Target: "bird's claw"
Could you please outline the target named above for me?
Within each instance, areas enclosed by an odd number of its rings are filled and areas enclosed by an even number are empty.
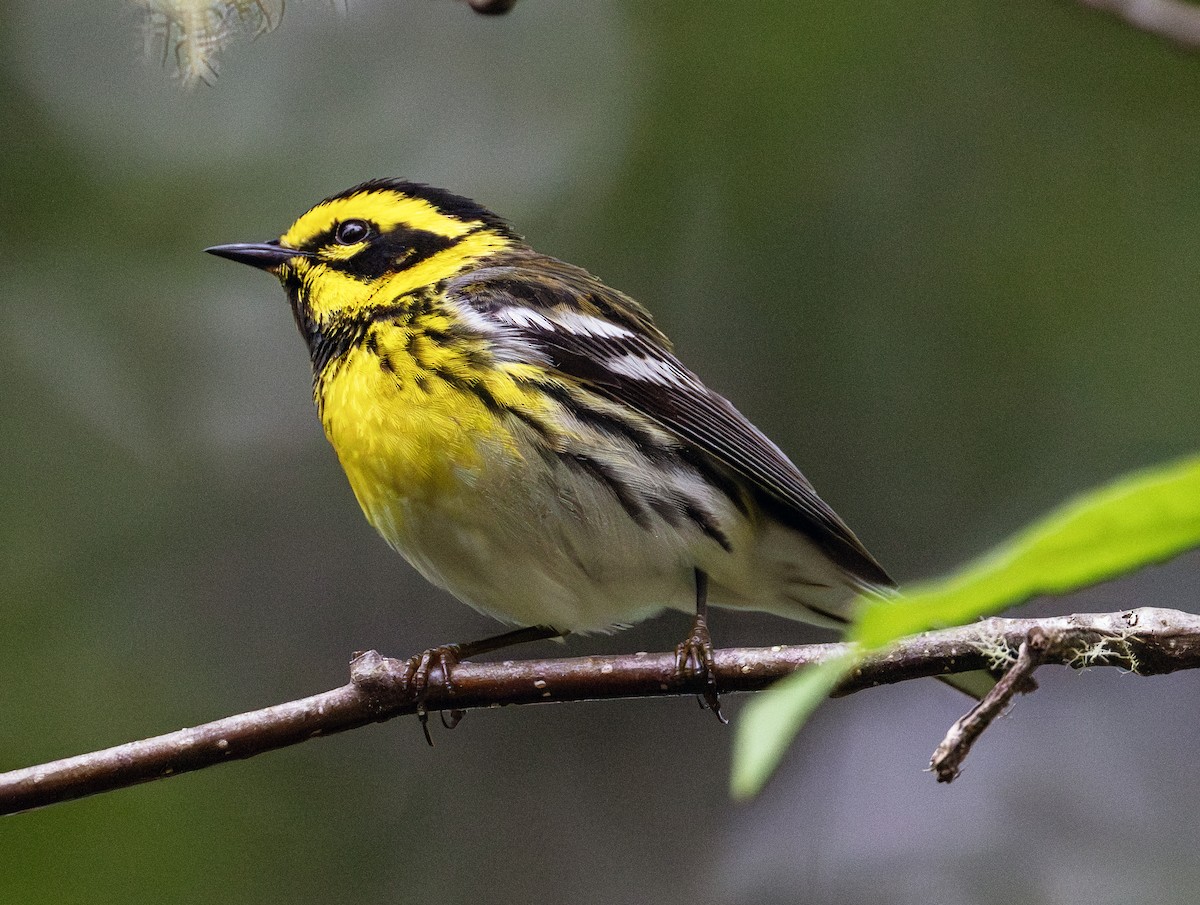
[[[694,622],[690,633],[687,638],[676,647],[676,676],[681,679],[704,683],[704,690],[696,696],[701,709],[709,708],[723,725],[729,722],[721,713],[719,697],[716,690],[715,667],[711,638],[705,620],[698,616]]]
[[[454,690],[451,678],[451,669],[459,662],[461,647],[456,644],[446,644],[426,651],[409,659],[406,666],[405,679],[410,696],[417,703],[417,714],[426,742],[432,747],[434,743],[428,726],[428,710],[425,705],[431,690],[431,677],[436,669],[441,668],[440,688],[449,696]],[[451,709],[448,721],[444,711],[440,711],[443,725],[451,730],[463,719],[463,711]]]

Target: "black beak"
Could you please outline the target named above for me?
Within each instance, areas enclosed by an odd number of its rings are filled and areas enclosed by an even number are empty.
[[[273,271],[281,265],[296,257],[308,255],[304,252],[293,249],[280,247],[277,240],[269,243],[239,243],[209,247],[204,250],[211,254],[268,271]]]

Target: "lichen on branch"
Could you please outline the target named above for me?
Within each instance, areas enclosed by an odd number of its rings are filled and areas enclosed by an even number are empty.
[[[141,12],[144,48],[148,59],[158,59],[187,87],[210,83],[218,74],[217,54],[239,36],[256,37],[271,31],[280,23],[284,10],[284,0],[226,0],[222,2],[207,0],[136,0],[136,5]]]

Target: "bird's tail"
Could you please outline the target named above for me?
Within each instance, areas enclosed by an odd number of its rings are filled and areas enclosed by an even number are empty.
[[[940,681],[968,695],[977,701],[982,699],[998,681],[989,672],[982,670],[969,672],[947,675],[938,677]]]
[[[976,700],[981,700],[995,685],[998,679],[986,670],[975,671],[938,676],[939,681],[966,694]],[[869,597],[886,600],[895,600],[900,593],[894,588],[871,585],[859,585],[859,592]]]

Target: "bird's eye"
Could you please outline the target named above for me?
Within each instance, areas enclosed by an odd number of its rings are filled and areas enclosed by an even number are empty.
[[[367,239],[371,231],[369,224],[363,220],[353,219],[339,223],[335,233],[335,240],[342,245],[352,245],[357,244]]]

